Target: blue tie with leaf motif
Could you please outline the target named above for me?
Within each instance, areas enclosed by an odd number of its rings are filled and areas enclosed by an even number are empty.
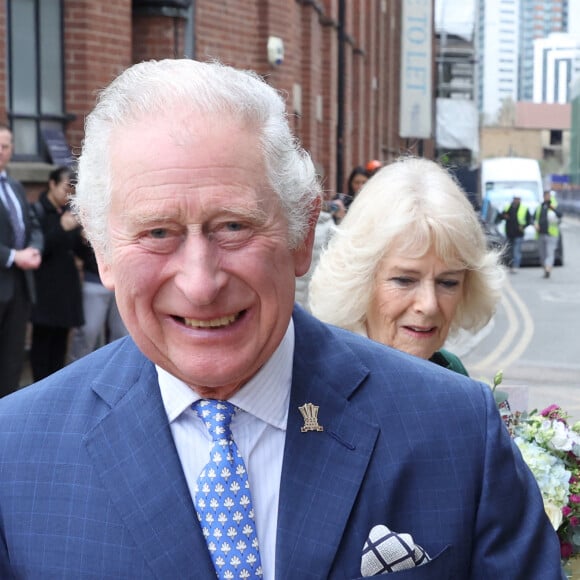
[[[210,460],[202,471],[196,483],[194,501],[197,513],[218,578],[224,580],[262,578],[262,571],[248,477],[243,459],[233,438],[230,425],[237,408],[227,401],[207,400],[202,399],[193,404],[193,408],[205,424],[212,439],[210,450]]]

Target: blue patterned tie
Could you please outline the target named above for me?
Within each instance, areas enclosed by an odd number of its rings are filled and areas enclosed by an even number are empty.
[[[1,186],[4,199],[4,204],[7,210],[14,234],[14,249],[18,250],[24,248],[24,231],[15,204],[16,203],[8,190],[6,183],[7,179],[3,176],[0,176],[0,186]]]
[[[218,579],[223,580],[262,578],[262,571],[256,529],[247,473],[243,459],[233,439],[230,424],[237,408],[228,401],[198,400],[192,407],[204,422],[212,439],[210,450],[210,459],[200,474],[195,487],[195,506],[215,569]]]

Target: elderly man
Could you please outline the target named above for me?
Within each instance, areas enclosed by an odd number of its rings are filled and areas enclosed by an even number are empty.
[[[321,197],[312,162],[290,134],[281,97],[257,76],[214,63],[172,60],[142,63],[129,68],[105,90],[87,122],[76,197],[77,210],[96,253],[104,284],[114,291],[129,334],[0,403],[0,578],[242,578],[289,579],[354,578],[403,565],[417,566],[408,578],[561,578],[558,540],[548,521],[535,480],[508,438],[487,386],[319,322],[294,305],[294,278],[307,272]],[[407,547],[416,544],[401,561],[385,561],[384,542]]]

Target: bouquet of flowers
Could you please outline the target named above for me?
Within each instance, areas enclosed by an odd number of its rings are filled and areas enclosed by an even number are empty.
[[[546,512],[560,539],[562,560],[566,560],[580,551],[580,421],[571,426],[568,421],[569,415],[560,407],[554,404],[539,412],[534,411],[529,414],[516,413],[510,427],[510,431],[526,462],[537,480],[544,502]]]

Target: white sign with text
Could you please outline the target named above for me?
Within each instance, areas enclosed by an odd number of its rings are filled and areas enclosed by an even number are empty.
[[[401,56],[400,100],[400,117],[399,132],[400,136],[406,138],[410,137],[423,139],[432,137],[433,113],[432,72],[432,57],[433,33],[432,0],[403,0],[402,7]]]

